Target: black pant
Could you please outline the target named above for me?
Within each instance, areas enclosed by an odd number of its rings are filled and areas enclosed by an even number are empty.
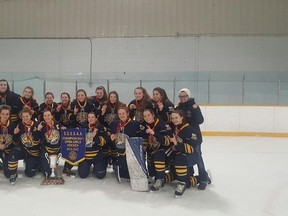
[[[101,159],[97,159],[87,160],[87,159],[79,163],[78,168],[78,173],[80,177],[81,178],[85,178],[89,176],[90,170],[91,165],[93,165],[93,174],[99,179],[103,179],[106,175],[107,162],[106,158],[102,157]]]
[[[25,168],[24,172],[27,177],[32,177],[36,174],[37,170],[37,163],[38,157],[33,156],[28,153],[25,149],[12,149],[8,158],[8,168],[11,176],[17,173],[18,165],[18,161],[22,159],[24,159],[25,164]]]

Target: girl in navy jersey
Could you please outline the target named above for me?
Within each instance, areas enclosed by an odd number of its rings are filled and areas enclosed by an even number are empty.
[[[165,90],[159,87],[157,87],[153,89],[153,110],[157,117],[168,123],[170,122],[170,115],[171,113],[174,109],[174,104],[169,100]]]
[[[43,115],[43,117],[44,121],[40,122],[37,128],[36,134],[35,132],[36,139],[41,139],[41,150],[40,155],[42,170],[46,178],[50,176],[52,171],[49,165],[49,163],[47,157],[50,155],[57,155],[60,153],[61,141],[60,125],[58,122],[54,121],[53,116],[51,110],[44,110]]]
[[[124,178],[128,179],[130,178],[126,159],[125,146],[125,141],[126,137],[140,137],[141,135],[139,122],[132,120],[129,116],[129,111],[127,107],[120,107],[118,110],[118,114],[119,120],[113,121],[109,126],[109,130],[110,138],[117,151],[116,161],[114,165],[114,170],[117,176],[118,181],[121,182],[121,178]]]
[[[102,125],[98,123],[96,116],[94,112],[90,112],[88,115],[88,124],[86,128],[86,138],[85,136],[86,147],[85,160],[79,163],[78,168],[78,173],[81,178],[85,178],[89,176],[90,170],[91,165],[93,165],[93,173],[97,178],[101,179],[105,177],[106,175],[106,171],[107,163],[103,153],[103,148],[106,144],[108,139],[107,132]]]
[[[39,135],[36,139],[35,134],[37,129],[38,123],[32,118],[33,114],[32,110],[28,107],[24,107],[20,113],[21,117],[21,122],[19,122],[17,126],[14,130],[14,138],[19,144],[11,150],[9,158],[8,166],[10,173],[10,181],[11,185],[15,185],[18,176],[17,172],[18,166],[18,161],[24,158],[25,164],[25,168],[24,172],[27,177],[32,177],[36,174],[37,170],[37,163],[39,155],[40,149],[40,139]]]
[[[93,96],[89,98],[93,104],[95,108],[95,111],[97,114],[100,109],[100,107],[101,103],[108,100],[107,93],[107,92],[104,86],[98,86],[95,90],[95,96]]]
[[[36,100],[33,98],[34,94],[34,90],[32,87],[28,86],[26,86],[23,91],[23,96],[18,98],[17,99],[15,102],[15,106],[17,107],[16,112],[11,114],[11,120],[15,122],[19,120],[21,121],[21,112],[24,107],[25,107],[31,110],[32,116],[33,119],[37,118],[38,114],[39,106]]]
[[[88,113],[94,111],[94,106],[91,101],[87,99],[87,95],[85,90],[81,89],[79,89],[76,93],[76,98],[71,104],[71,108],[73,112],[73,114],[71,117],[71,118],[73,122],[73,127],[83,128],[86,127],[88,120]]]
[[[3,167],[4,175],[8,178],[10,177],[10,173],[8,169],[8,161],[10,152],[14,145],[13,139],[14,133],[14,125],[12,121],[10,121],[10,117],[11,111],[10,106],[4,105],[3,104],[0,108],[0,158],[2,159],[3,163]]]

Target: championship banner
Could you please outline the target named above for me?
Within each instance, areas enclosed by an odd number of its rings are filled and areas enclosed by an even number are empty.
[[[126,157],[130,178],[130,182],[132,190],[139,191],[148,191],[148,177],[147,179],[148,174],[145,163],[144,155],[143,150],[143,139],[138,137],[134,137],[132,138],[127,138],[126,141]]]
[[[85,129],[83,128],[78,129],[74,128],[68,128],[70,129],[61,130],[61,149],[62,159],[72,165],[76,165],[80,163],[81,161],[85,160],[85,153],[86,149],[85,142]]]

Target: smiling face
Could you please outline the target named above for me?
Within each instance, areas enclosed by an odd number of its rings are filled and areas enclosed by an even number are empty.
[[[154,121],[154,117],[155,117],[153,113],[152,113],[148,110],[146,110],[143,112],[143,116],[146,123],[147,122],[149,124],[153,123]]]
[[[129,115],[126,109],[120,108],[118,111],[118,115],[119,119],[123,122],[125,122],[129,119]]]
[[[183,103],[187,102],[189,99],[189,97],[187,93],[185,92],[180,92],[178,97],[179,97],[180,102]]]
[[[134,96],[136,100],[140,101],[143,97],[144,95],[142,90],[140,89],[135,89],[134,92]]]
[[[52,94],[47,94],[45,98],[45,102],[48,104],[52,104],[54,99],[54,98]]]
[[[90,113],[88,115],[88,123],[92,125],[95,124],[96,124],[97,119],[95,115],[96,114]]]
[[[3,93],[7,91],[8,87],[8,83],[5,81],[0,81],[0,93]]]
[[[104,91],[101,89],[97,89],[95,92],[96,96],[98,99],[102,99],[104,95]]]
[[[81,102],[84,102],[86,98],[86,94],[82,91],[79,91],[77,94],[77,100]]]
[[[33,96],[33,93],[31,89],[29,88],[25,88],[23,92],[23,94],[24,98],[29,99]]]
[[[156,90],[154,90],[153,93],[153,100],[156,102],[163,100],[162,99],[160,92],[159,92]]]
[[[50,124],[52,122],[53,118],[53,116],[50,111],[44,111],[43,115],[44,121],[48,124]]]
[[[0,113],[0,119],[3,124],[6,124],[10,117],[10,111],[7,109],[2,109]]]
[[[66,94],[62,94],[61,97],[61,102],[64,104],[68,104],[70,100],[69,96]]]
[[[111,93],[109,97],[109,100],[111,104],[115,104],[117,102],[117,98],[116,94]]]
[[[172,123],[176,126],[182,124],[183,122],[183,116],[179,116],[181,115],[178,113],[172,113],[171,116]]]
[[[28,125],[29,123],[30,125],[31,121],[32,115],[28,112],[22,112],[21,117],[23,122]]]

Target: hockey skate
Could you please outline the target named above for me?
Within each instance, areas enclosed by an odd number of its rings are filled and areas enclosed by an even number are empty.
[[[160,179],[157,179],[155,183],[151,186],[150,187],[150,192],[155,192],[164,187],[164,180]]]
[[[175,198],[178,198],[182,196],[186,189],[186,184],[187,183],[178,181],[177,186],[175,192]]]
[[[11,175],[9,180],[11,185],[13,186],[17,183],[18,179],[18,177],[17,173],[13,175]]]

